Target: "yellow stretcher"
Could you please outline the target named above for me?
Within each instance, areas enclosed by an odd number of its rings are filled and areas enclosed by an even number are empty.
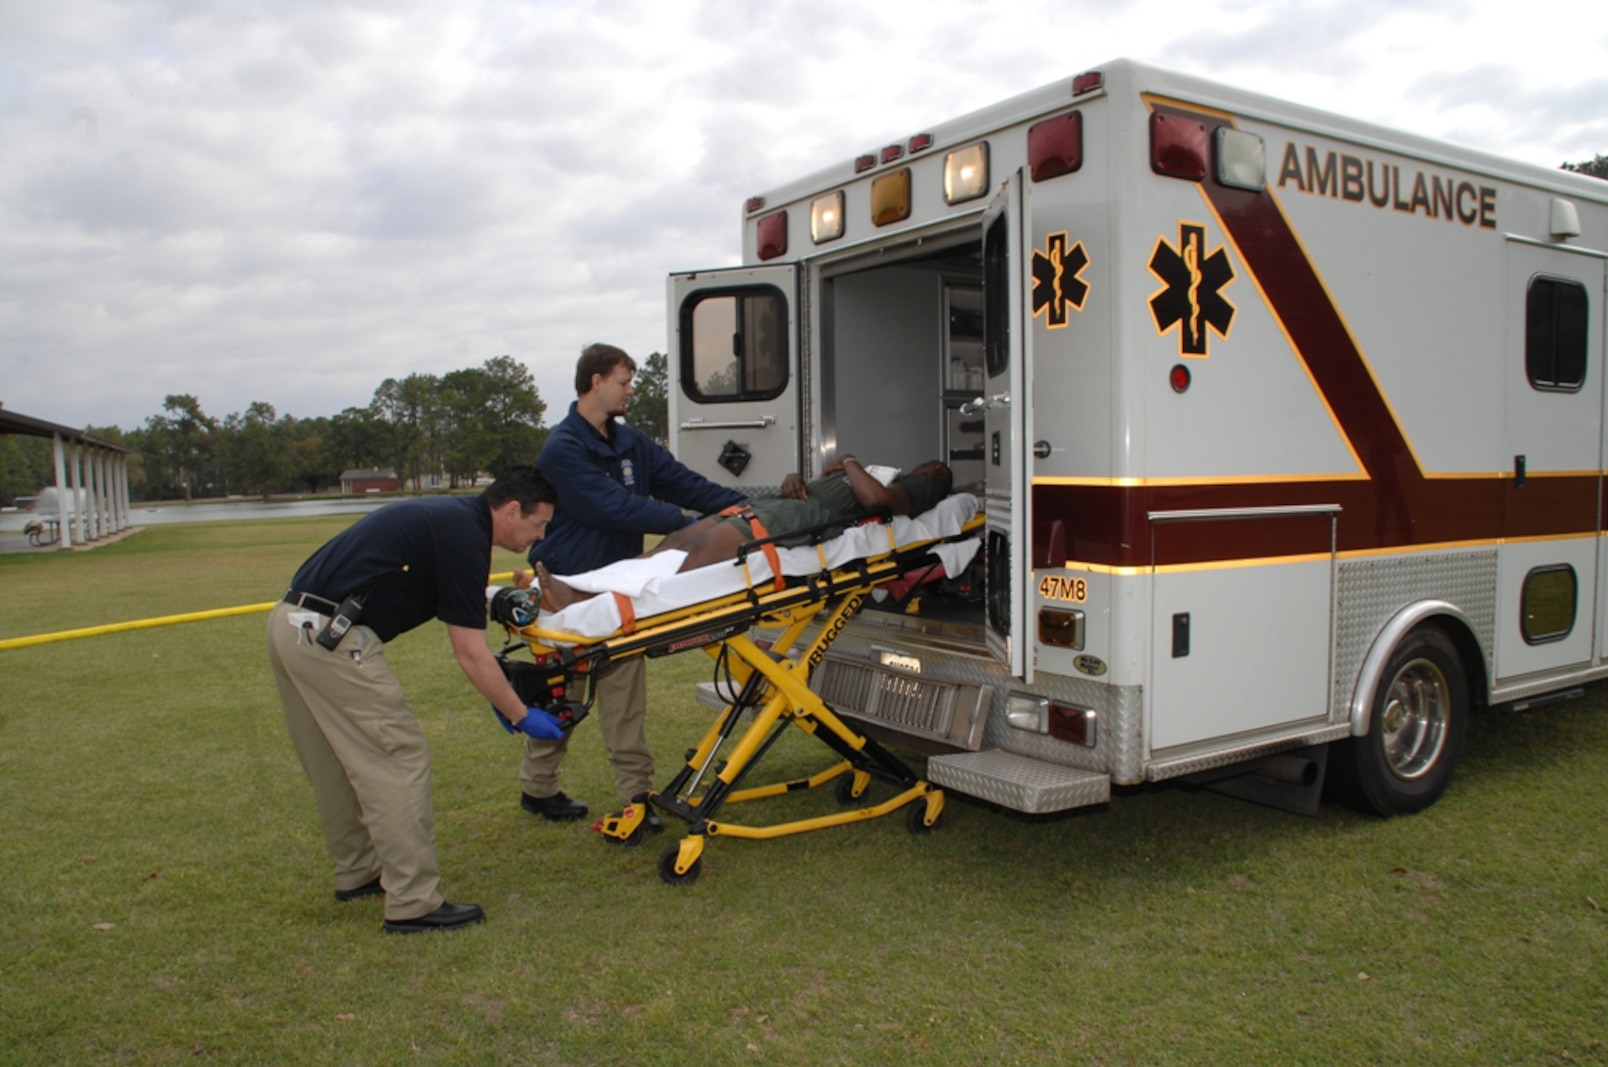
[[[666,787],[600,821],[595,827],[613,842],[635,845],[641,841],[649,805],[688,824],[688,836],[663,850],[657,866],[662,880],[673,885],[696,880],[707,841],[713,837],[768,839],[873,819],[907,808],[906,827],[915,835],[936,827],[944,808],[944,793],[918,776],[893,754],[846,723],[809,688],[810,673],[877,586],[942,564],[938,546],[974,538],[984,519],[973,507],[954,535],[892,547],[878,555],[777,582],[770,577],[748,582],[742,591],[636,620],[633,629],[594,639],[533,625],[507,628],[534,653],[534,665],[506,659],[514,644],[499,654],[522,696],[558,705],[580,677],[589,677],[584,705],[559,707],[560,717],[578,721],[592,705],[596,678],[618,661],[637,655],[657,657],[699,648],[728,673],[719,691],[734,695]],[[817,817],[764,825],[731,822],[723,817],[724,807],[836,782],[836,800],[846,805],[864,796],[874,777],[900,790],[887,801]],[[742,788],[743,779],[790,726],[823,742],[839,758],[808,778]],[[771,542],[800,533],[793,531],[746,544],[736,563],[745,570]],[[768,648],[749,634],[756,625],[781,632]]]

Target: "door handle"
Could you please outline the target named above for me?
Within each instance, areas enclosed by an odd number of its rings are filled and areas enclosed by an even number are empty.
[[[776,417],[771,415],[765,415],[756,419],[707,422],[701,419],[690,419],[679,424],[682,431],[699,430],[765,429],[776,423]]]

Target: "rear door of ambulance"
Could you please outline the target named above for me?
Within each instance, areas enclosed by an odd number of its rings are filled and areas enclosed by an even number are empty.
[[[799,431],[798,268],[792,264],[671,274],[669,281],[669,391],[670,449],[682,463],[715,482],[751,493],[776,489],[787,474],[801,469]]]

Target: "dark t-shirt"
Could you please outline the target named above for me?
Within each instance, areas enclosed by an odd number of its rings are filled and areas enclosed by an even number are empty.
[[[484,496],[401,500],[371,513],[321,547],[300,567],[290,587],[296,592],[309,593],[337,603],[354,592],[367,594],[360,622],[372,628],[384,642],[435,618],[456,626],[483,628],[486,621],[485,587],[489,578],[492,541],[491,512]]]

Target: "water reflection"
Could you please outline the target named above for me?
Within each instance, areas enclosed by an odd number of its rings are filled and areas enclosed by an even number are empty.
[[[138,526],[173,523],[325,516],[371,512],[399,498],[393,497],[381,498],[347,496],[322,499],[283,501],[240,500],[193,504],[133,504],[130,510],[131,525]],[[0,532],[20,533],[31,518],[42,518],[33,512],[0,511]]]

